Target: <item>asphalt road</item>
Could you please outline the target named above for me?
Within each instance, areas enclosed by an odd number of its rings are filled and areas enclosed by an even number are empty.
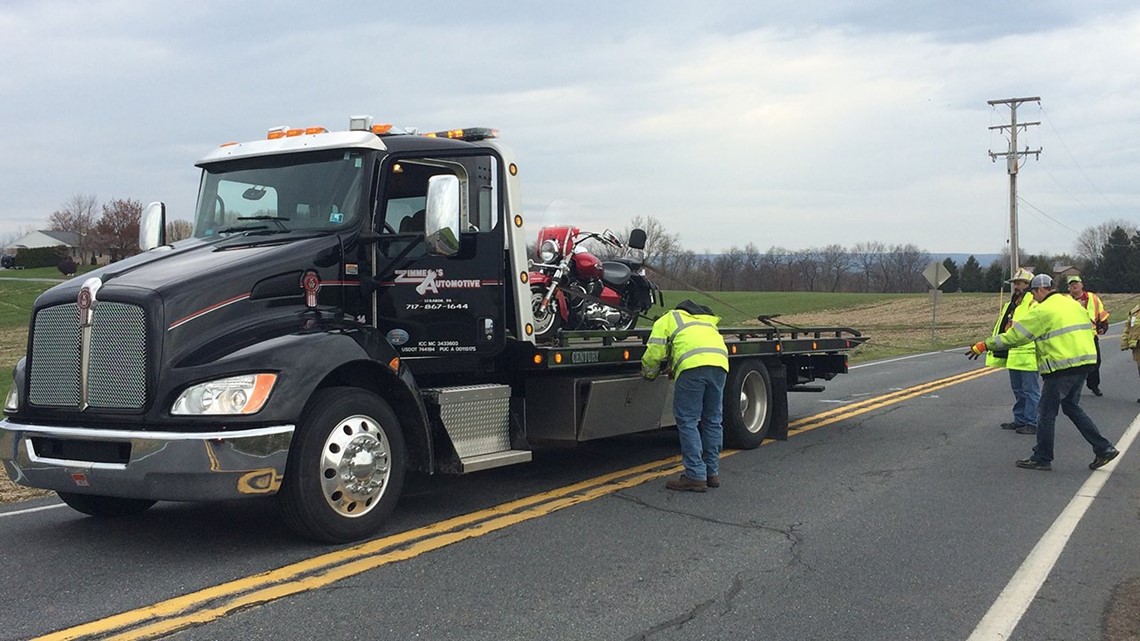
[[[829,383],[824,393],[792,395],[791,416],[796,429],[789,440],[725,456],[721,488],[702,494],[669,492],[663,486],[677,456],[675,433],[665,432],[540,453],[529,464],[458,477],[413,477],[390,525],[377,539],[358,546],[316,546],[295,540],[279,522],[273,500],[206,505],[165,503],[137,517],[112,522],[87,518],[49,499],[0,509],[0,638],[349,639],[867,639],[1099,639],[1120,605],[1113,592],[1140,578],[1140,480],[1136,447],[1097,473],[1087,470],[1092,452],[1065,417],[1059,419],[1053,472],[1021,471],[1012,462],[1028,455],[1034,438],[999,429],[1013,403],[1005,371],[987,371],[957,353],[938,353],[863,365]],[[1082,396],[1082,403],[1111,440],[1119,442],[1140,413],[1140,379],[1128,354],[1116,350],[1120,331],[1105,339],[1104,397]]]

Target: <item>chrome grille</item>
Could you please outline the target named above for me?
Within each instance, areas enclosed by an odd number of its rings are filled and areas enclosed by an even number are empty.
[[[105,409],[141,409],[146,402],[146,333],[145,316],[141,307],[121,303],[102,301],[94,309],[88,358],[88,379],[87,402],[90,407]],[[68,304],[41,310],[35,318],[28,400],[35,405],[79,408],[81,395],[81,339],[77,304]]]
[[[146,333],[145,320],[142,308],[136,306],[102,301],[96,306],[92,323],[92,334],[89,361],[88,402],[91,407],[140,409],[146,401]]]
[[[29,400],[32,405],[78,407],[80,395],[80,376],[81,360],[77,305],[71,304],[39,310],[34,321],[30,365]]]

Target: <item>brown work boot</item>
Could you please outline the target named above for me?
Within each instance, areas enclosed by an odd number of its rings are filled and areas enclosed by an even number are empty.
[[[712,488],[719,488],[721,484],[719,479],[719,475],[709,475],[706,481],[707,487]]]
[[[666,482],[666,488],[671,490],[680,491],[707,492],[707,485],[705,481],[695,480],[688,477],[683,474],[675,479],[671,479]]]

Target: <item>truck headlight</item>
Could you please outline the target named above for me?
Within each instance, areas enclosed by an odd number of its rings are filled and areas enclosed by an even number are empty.
[[[19,398],[18,391],[16,386],[13,382],[8,391],[4,407],[4,411],[9,413],[17,411],[19,409],[18,402]]]
[[[172,415],[242,415],[253,414],[262,409],[272,390],[277,379],[277,374],[263,373],[245,375],[213,380],[194,385],[183,391],[175,401],[171,411]]]
[[[543,263],[550,264],[556,258],[558,251],[558,243],[551,239],[547,239],[540,245],[539,252],[539,258]]]

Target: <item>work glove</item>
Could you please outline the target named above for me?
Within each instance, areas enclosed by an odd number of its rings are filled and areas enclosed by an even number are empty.
[[[975,360],[982,354],[987,350],[986,346],[984,342],[979,342],[970,347],[970,349],[964,354],[971,360]]]

